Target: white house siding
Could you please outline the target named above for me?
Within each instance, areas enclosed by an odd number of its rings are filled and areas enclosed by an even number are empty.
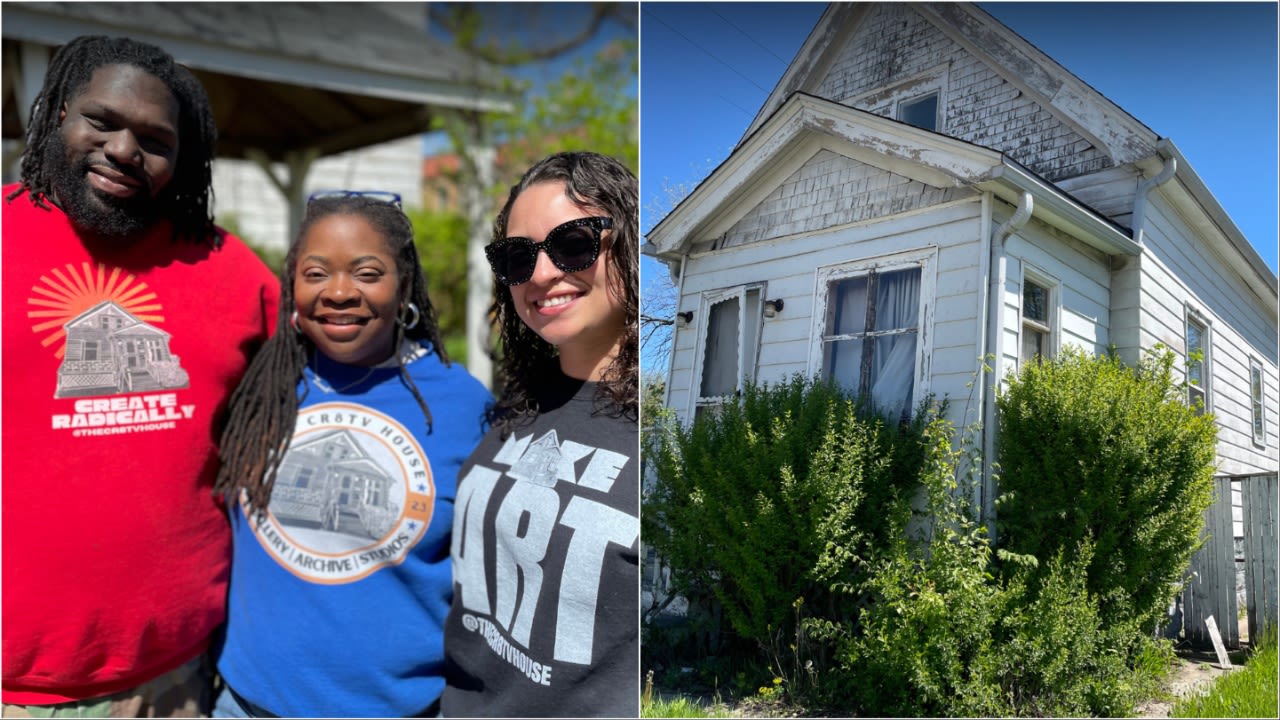
[[[359,150],[319,159],[312,166],[305,183],[306,193],[322,189],[354,189],[391,191],[400,194],[407,206],[420,205],[422,178],[422,153],[420,136],[412,136]],[[253,243],[266,247],[284,249],[293,241],[288,235],[288,213],[284,197],[259,166],[249,161],[221,159],[213,163],[214,207],[215,217],[222,219],[233,212],[240,231]],[[284,165],[275,168],[278,177],[285,177]]]
[[[1144,300],[1141,318],[1145,348],[1159,341],[1181,355],[1186,353],[1185,338],[1186,307],[1192,307],[1209,321],[1209,388],[1211,409],[1218,419],[1218,471],[1226,475],[1277,471],[1278,441],[1276,408],[1278,381],[1276,316],[1258,313],[1258,296],[1268,293],[1261,278],[1241,278],[1203,241],[1191,234],[1182,220],[1156,192],[1149,199],[1141,283]],[[1253,442],[1249,369],[1250,357],[1261,363],[1264,379],[1264,446]]]
[[[706,320],[701,294],[754,282],[766,282],[765,297],[784,299],[784,312],[763,322],[755,381],[762,384],[783,381],[795,373],[808,374],[815,300],[826,289],[817,287],[818,268],[920,250],[932,253],[921,287],[933,287],[932,295],[921,299],[929,305],[920,341],[933,372],[916,385],[921,398],[925,392],[952,399],[953,420],[959,423],[981,351],[978,347],[979,329],[978,308],[974,289],[979,283],[976,273],[981,251],[981,202],[975,197],[874,220],[864,221],[690,256],[685,269],[680,310],[696,313],[690,327],[677,331],[673,352],[669,405],[688,419],[696,380],[699,329]]]
[[[1081,176],[1063,179],[1057,182],[1058,187],[1076,199],[1114,222],[1130,228],[1139,174],[1138,169],[1132,165],[1124,165]]]
[[[1108,156],[1057,116],[1043,107],[904,3],[874,3],[855,34],[834,62],[814,94],[889,117],[896,102],[939,88],[944,118],[939,132],[1006,153],[1010,157],[1051,181],[1096,172],[1113,165]]]
[[[821,150],[729,230],[721,246],[728,247],[862,221],[938,204],[974,194],[965,188],[936,188],[826,150]]]
[[[1040,281],[1051,284],[1051,305],[1052,347],[1056,353],[1070,344],[1093,354],[1105,353],[1110,340],[1108,307],[1111,299],[1110,257],[1033,219],[1005,242],[1006,261],[999,348],[1001,378],[1018,369],[1022,327],[1022,283],[1029,273],[1034,273]],[[997,217],[993,224],[1003,221]]]

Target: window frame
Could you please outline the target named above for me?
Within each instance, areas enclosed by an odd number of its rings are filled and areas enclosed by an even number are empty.
[[[758,355],[763,324],[763,304],[766,294],[766,282],[756,282],[701,292],[697,315],[698,330],[695,345],[695,362],[691,379],[692,390],[687,413],[691,423],[701,408],[717,408],[729,399],[739,397],[747,380],[755,382],[758,363]],[[736,383],[733,395],[703,395],[702,389],[704,369],[707,359],[707,338],[712,310],[715,305],[736,298],[738,302],[738,353],[735,372]],[[750,312],[748,296],[754,294],[756,312]],[[743,331],[751,330],[749,336]]]
[[[856,260],[820,267],[815,272],[815,283],[808,366],[808,374],[813,377],[824,379],[824,359],[827,313],[834,284],[849,278],[868,275],[872,272],[883,274],[914,268],[920,269],[920,296],[918,302],[916,324],[917,338],[912,397],[908,399],[905,407],[908,413],[913,412],[922,398],[927,395],[929,383],[929,361],[931,357],[932,337],[931,327],[935,292],[935,279],[934,272],[937,250],[935,246],[888,255]]]
[[[1266,382],[1262,364],[1255,356],[1249,356],[1249,373],[1252,441],[1256,447],[1265,448],[1266,438],[1265,413]]]
[[[1202,414],[1212,413],[1212,398],[1212,324],[1205,315],[1188,305],[1184,313],[1184,368],[1187,390],[1186,399],[1189,407],[1193,406],[1191,394],[1193,387],[1197,387],[1202,399]],[[1201,385],[1193,386],[1191,382],[1191,365],[1190,328],[1193,324],[1200,328],[1200,348],[1203,358],[1199,361]]]
[[[899,121],[922,130],[933,132],[940,132],[943,106],[941,88],[934,88],[926,92],[896,100],[894,106],[894,118]],[[932,97],[935,101],[935,107],[933,127],[926,128],[907,121],[904,116],[905,111],[909,108]]]
[[[1024,262],[1018,296],[1018,337],[1017,346],[1018,368],[1022,368],[1026,360],[1023,356],[1023,348],[1028,327],[1046,334],[1046,352],[1041,354],[1042,358],[1052,360],[1058,353],[1060,345],[1061,325],[1061,281]],[[1044,288],[1046,292],[1045,308],[1046,316],[1044,323],[1025,316],[1025,290],[1028,283]]]

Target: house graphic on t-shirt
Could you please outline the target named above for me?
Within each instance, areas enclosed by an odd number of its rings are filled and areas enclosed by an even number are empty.
[[[360,444],[351,430],[337,429],[291,445],[277,472],[269,509],[283,525],[305,526],[316,522],[325,530],[351,535],[378,538],[388,532],[399,513],[399,507],[390,497],[394,480]]]
[[[189,387],[189,377],[180,364],[180,358],[169,351],[169,334],[140,320],[110,300],[101,302],[72,319],[63,326],[67,339],[64,359],[58,371],[56,398],[108,395],[164,389],[179,389]]]

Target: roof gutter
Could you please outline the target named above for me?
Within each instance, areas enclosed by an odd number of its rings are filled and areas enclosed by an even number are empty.
[[[1010,204],[1020,204],[1022,193],[1029,193],[1036,198],[1035,216],[1048,224],[1109,255],[1139,255],[1142,249],[1124,230],[1073,198],[1007,158],[1003,158],[1002,164],[993,170],[990,180],[978,183],[978,188],[990,191]]]

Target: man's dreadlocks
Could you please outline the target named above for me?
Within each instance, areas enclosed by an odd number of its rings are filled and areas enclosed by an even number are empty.
[[[12,200],[26,190],[38,207],[47,207],[43,202],[52,195],[57,168],[50,164],[63,160],[49,149],[56,147],[60,130],[59,114],[63,107],[87,87],[97,69],[114,65],[133,66],[157,78],[166,85],[179,105],[179,153],[173,178],[158,197],[163,213],[174,223],[174,238],[218,246],[222,238],[215,230],[210,210],[212,194],[212,164],[216,141],[216,129],[208,97],[199,81],[160,47],[124,38],[111,38],[103,36],[81,36],[61,47],[50,62],[44,85],[31,106],[31,120],[21,164],[22,183],[5,199]]]

